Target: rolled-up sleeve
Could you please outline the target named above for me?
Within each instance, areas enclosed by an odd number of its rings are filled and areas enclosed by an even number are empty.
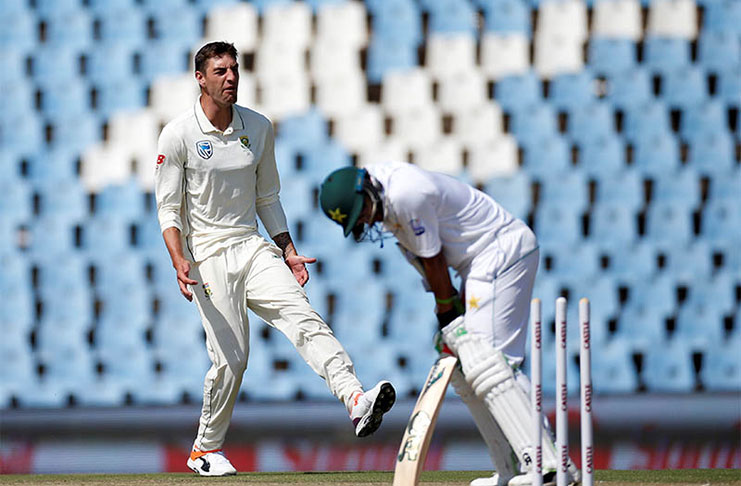
[[[169,125],[163,129],[158,142],[158,153],[155,172],[155,195],[161,232],[173,226],[182,232],[183,228],[181,216],[181,209],[183,198],[183,190],[184,168],[186,156],[181,139],[175,135]]]
[[[266,230],[271,238],[277,235],[288,231],[287,219],[279,197],[280,187],[279,176],[276,165],[274,149],[274,138],[272,125],[268,119],[264,119],[268,126],[265,132],[266,136],[261,158],[258,164],[256,174],[256,200],[255,204],[258,215]]]

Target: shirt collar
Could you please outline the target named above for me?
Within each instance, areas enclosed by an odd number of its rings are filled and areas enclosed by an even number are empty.
[[[195,104],[195,115],[200,128],[203,133],[222,133],[220,130],[213,126],[203,110],[200,101],[200,95]],[[223,132],[226,136],[233,132],[244,129],[244,123],[241,115],[234,104],[232,107],[232,119],[228,127]]]

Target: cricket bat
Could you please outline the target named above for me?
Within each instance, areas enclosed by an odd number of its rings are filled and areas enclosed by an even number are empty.
[[[457,362],[457,358],[453,356],[445,356],[437,359],[431,369],[427,377],[406,427],[397,457],[393,481],[393,486],[416,486],[423,468],[437,419],[448,385]]]

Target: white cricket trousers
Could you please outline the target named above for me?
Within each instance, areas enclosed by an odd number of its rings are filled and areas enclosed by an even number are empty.
[[[539,261],[539,252],[537,248],[492,278],[477,278],[470,276],[465,280],[465,293],[466,301],[465,326],[467,331],[480,336],[491,345],[505,354],[511,366],[518,366],[524,361],[531,298]],[[470,275],[480,274],[474,266]]]
[[[331,393],[347,405],[353,393],[363,390],[349,356],[327,325],[311,306],[305,292],[283,260],[281,250],[256,233],[242,242],[230,246],[201,262],[194,264],[190,276],[199,282],[192,289],[205,328],[207,349],[212,365],[205,376],[202,412],[195,446],[202,451],[220,449],[223,444],[248,361],[249,351],[249,330],[247,310],[251,310],[267,323],[284,334],[311,368],[326,381]]]

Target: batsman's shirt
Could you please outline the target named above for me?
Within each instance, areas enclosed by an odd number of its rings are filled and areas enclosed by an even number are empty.
[[[257,214],[271,237],[287,230],[286,218],[279,199],[279,181],[274,154],[274,138],[271,122],[261,114],[244,107],[233,105],[232,122],[223,132],[214,127],[203,112],[199,99],[192,108],[166,125],[159,138],[157,163],[155,173],[155,190],[159,222],[162,231],[172,226],[179,229],[194,260],[202,261],[224,247],[238,242],[257,231]]]
[[[409,163],[395,163],[371,165],[365,169],[383,185],[384,229],[393,233],[400,243],[417,256],[428,258],[436,255],[442,250],[447,262],[464,278],[471,276],[490,279],[504,271],[521,258],[537,248],[537,243],[534,233],[524,222],[515,218],[490,196],[452,177],[439,173],[426,171]]]

